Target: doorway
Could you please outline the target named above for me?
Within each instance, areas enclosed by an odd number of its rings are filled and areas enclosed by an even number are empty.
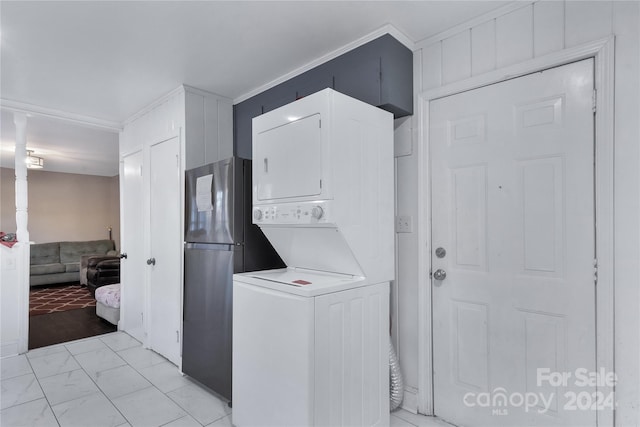
[[[571,398],[583,392],[595,397],[595,387],[580,383],[575,374],[596,372],[596,306],[594,269],[595,245],[594,126],[592,99],[594,85],[594,60],[589,59],[435,100],[430,103],[431,228],[434,414],[458,425],[596,425],[595,411],[572,410]],[[566,376],[564,381],[549,380],[556,375]]]

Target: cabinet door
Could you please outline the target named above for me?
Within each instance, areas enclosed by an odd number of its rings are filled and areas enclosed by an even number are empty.
[[[335,80],[335,90],[375,106],[380,105],[380,83],[381,61],[379,56],[371,57],[367,57],[361,54],[342,57],[340,63],[336,71]]]
[[[322,189],[321,179],[322,167],[322,142],[320,124],[320,113],[270,129],[257,135],[254,150],[255,158],[252,163],[255,192],[259,201],[295,197],[313,196],[320,194]],[[293,163],[290,159],[297,159]]]

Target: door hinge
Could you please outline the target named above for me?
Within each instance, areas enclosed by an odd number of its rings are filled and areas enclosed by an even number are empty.
[[[319,119],[319,128],[321,128],[321,119]]]
[[[595,88],[592,93],[592,111],[595,113],[597,110],[597,91]]]
[[[597,285],[598,279],[598,261],[599,260],[595,259],[593,261],[593,267],[594,281]]]
[[[180,341],[179,335],[179,331],[177,329],[176,332],[176,342],[179,343]]]

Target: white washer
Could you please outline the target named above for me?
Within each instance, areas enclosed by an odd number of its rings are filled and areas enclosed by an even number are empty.
[[[394,275],[393,116],[387,112],[329,89],[328,88],[253,119],[253,222],[259,226],[289,268],[234,275],[233,318],[233,423],[237,426],[389,426],[389,282]]]
[[[389,384],[388,349],[389,283],[370,285],[361,277],[315,272],[291,268],[286,269],[234,275],[233,332],[234,339],[233,360],[233,424],[239,426],[389,426]]]

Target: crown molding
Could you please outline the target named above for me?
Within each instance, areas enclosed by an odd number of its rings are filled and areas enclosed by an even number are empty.
[[[122,124],[117,122],[100,119],[93,117],[35,105],[7,99],[0,98],[0,109],[12,112],[23,113],[30,117],[37,116],[50,118],[68,122],[82,126],[116,133],[122,131]]]
[[[156,99],[131,115],[125,119],[121,127],[121,130],[130,124],[146,114],[173,97],[180,94],[184,94],[186,90],[186,87],[183,83],[174,89]]]
[[[303,73],[312,69],[341,55],[380,37],[388,33],[395,38],[401,43],[411,50],[415,51],[415,43],[407,36],[391,24],[387,24],[362,37],[312,61],[280,77],[250,91],[234,99],[233,104],[239,103]]]

